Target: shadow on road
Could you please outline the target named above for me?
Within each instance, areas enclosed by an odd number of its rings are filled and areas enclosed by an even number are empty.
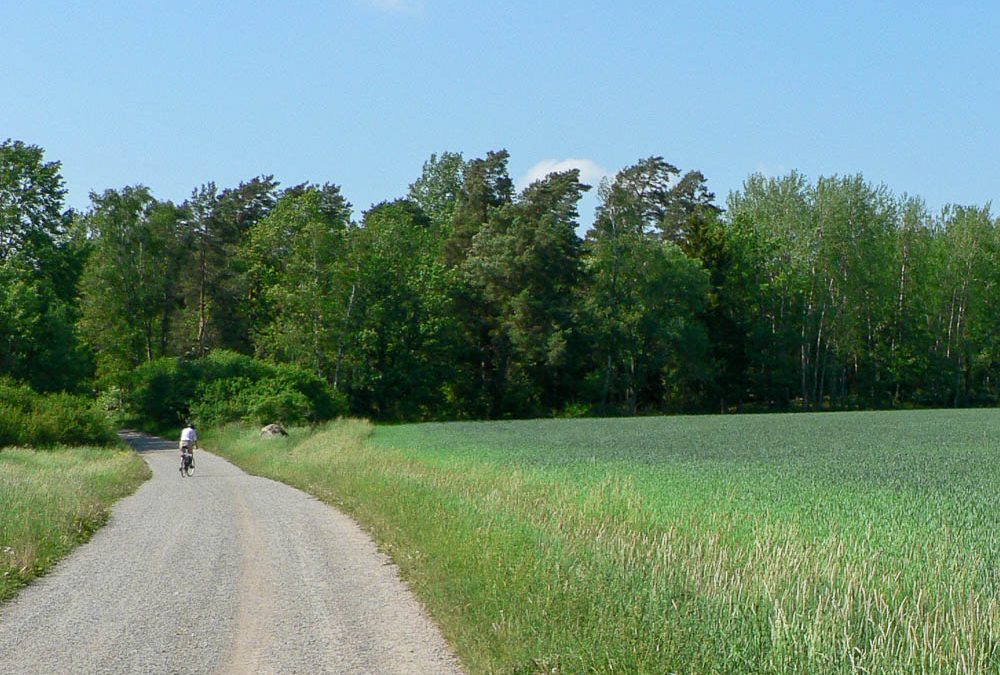
[[[118,435],[136,452],[142,455],[163,454],[168,454],[179,459],[178,448],[178,442],[171,440],[153,436],[134,430],[124,429],[118,431]],[[209,460],[200,465],[196,462],[195,476],[185,477],[185,479],[212,478],[233,478],[233,473],[223,469]],[[208,452],[203,448],[196,450],[196,458],[202,453]],[[176,465],[172,471],[176,478]]]
[[[133,430],[120,430],[118,433],[119,437],[123,440],[138,453],[155,452],[170,450],[172,451],[177,449],[177,443],[166,439],[147,435],[141,433]]]

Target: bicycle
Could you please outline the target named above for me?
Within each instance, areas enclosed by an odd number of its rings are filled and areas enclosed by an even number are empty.
[[[194,475],[195,469],[193,458],[193,454],[190,450],[186,449],[182,453],[182,460],[180,468],[181,477],[189,477]]]

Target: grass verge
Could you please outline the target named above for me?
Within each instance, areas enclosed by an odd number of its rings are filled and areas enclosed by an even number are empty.
[[[206,441],[247,470],[292,484],[354,514],[388,551],[471,672],[784,673],[935,672],[994,673],[1000,668],[1000,586],[996,581],[1000,477],[995,446],[999,420],[993,410],[976,412],[564,421],[400,426],[375,430],[362,422],[341,422],[314,433],[298,430],[285,440],[261,441],[255,433],[228,428]]]
[[[74,547],[86,541],[107,519],[113,502],[135,490],[150,474],[146,463],[132,452],[119,449],[82,447],[41,450],[5,448],[0,451],[0,601],[6,600],[33,578],[43,574]]]

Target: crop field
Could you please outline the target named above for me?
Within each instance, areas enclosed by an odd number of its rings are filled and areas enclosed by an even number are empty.
[[[0,449],[0,601],[7,599],[28,581],[45,572],[59,559],[85,540],[108,519],[113,501],[134,491],[150,475],[147,465],[134,453],[118,449],[84,447],[47,450],[8,448]]]
[[[225,443],[237,461],[313,492],[355,514],[385,546],[473,672],[997,672],[1000,667],[1000,540],[1000,411],[980,410],[458,423],[367,428],[356,423],[336,426],[262,455],[231,432]]]

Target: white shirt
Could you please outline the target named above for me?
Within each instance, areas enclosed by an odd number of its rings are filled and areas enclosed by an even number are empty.
[[[180,440],[183,441],[197,441],[197,435],[195,429],[187,427],[182,430]]]

